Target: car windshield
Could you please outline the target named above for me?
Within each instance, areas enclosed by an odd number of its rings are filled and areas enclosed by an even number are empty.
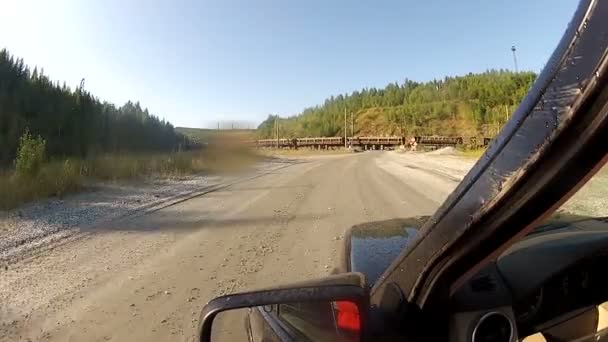
[[[3,2],[0,17],[0,341],[30,341],[191,340],[198,335],[201,308],[216,296],[353,271],[364,272],[370,288],[405,247],[412,246],[423,226],[491,146],[535,82],[567,26],[576,4],[571,1],[515,1],[508,4],[486,3],[337,2],[223,1],[31,1]],[[582,226],[591,219],[600,222],[608,216],[605,189],[608,184],[608,170],[604,169],[532,235],[574,224]],[[326,307],[352,331],[359,314],[348,301],[333,301]],[[278,319],[297,321],[307,304],[286,306]]]

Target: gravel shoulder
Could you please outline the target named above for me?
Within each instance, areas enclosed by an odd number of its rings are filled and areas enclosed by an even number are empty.
[[[15,261],[52,247],[69,239],[73,239],[84,233],[94,230],[95,226],[135,215],[141,215],[177,201],[204,193],[217,187],[260,174],[288,164],[290,159],[274,159],[270,161],[259,163],[250,171],[245,174],[228,176],[208,175],[198,175],[169,179],[154,179],[146,182],[128,183],[101,183],[90,186],[86,191],[60,199],[56,198],[36,202],[8,212],[0,212],[0,265],[7,265]]]

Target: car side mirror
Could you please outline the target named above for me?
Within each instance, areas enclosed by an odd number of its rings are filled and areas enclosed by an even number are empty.
[[[212,300],[203,308],[200,321],[199,338],[200,342],[246,341],[362,341],[368,332],[369,320],[369,290],[362,273],[345,273],[314,280],[268,289],[222,296]]]

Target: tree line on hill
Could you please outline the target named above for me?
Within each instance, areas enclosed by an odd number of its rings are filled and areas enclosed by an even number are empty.
[[[495,135],[521,101],[536,78],[535,72],[513,72],[505,70],[489,70],[482,73],[452,77],[424,82],[417,82],[407,79],[402,83],[391,83],[381,89],[367,88],[344,95],[332,96],[324,101],[322,105],[304,109],[300,114],[286,118],[271,115],[257,127],[259,138],[275,138],[277,124],[280,137],[343,136],[345,128],[347,135],[361,136],[368,135],[396,135],[403,136],[426,135],[461,136],[480,136],[491,137]],[[346,112],[346,128],[344,118]]]
[[[151,114],[138,103],[129,102],[119,107],[107,102],[102,102],[84,88],[84,79],[79,86],[72,90],[64,83],[53,82],[38,68],[31,69],[25,65],[23,59],[16,58],[4,49],[0,51],[0,167],[10,166],[15,157],[20,138],[26,131],[33,136],[39,136],[46,141],[46,155],[51,158],[58,157],[72,157],[83,158],[93,155],[107,153],[167,151],[178,148],[182,144],[188,144],[187,138],[175,131],[171,124]]]

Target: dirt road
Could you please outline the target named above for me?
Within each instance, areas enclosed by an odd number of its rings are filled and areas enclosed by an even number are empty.
[[[384,152],[369,152],[357,154],[294,159],[292,165],[149,214],[97,227],[93,233],[67,242],[63,245],[0,270],[0,340],[103,341],[192,341],[200,310],[209,299],[221,294],[327,275],[340,258],[337,254],[345,231],[354,224],[427,214],[431,214],[458,182],[457,177],[446,175],[445,164],[440,172],[427,165],[413,169],[400,165],[408,156]],[[421,176],[419,181],[408,172]]]

